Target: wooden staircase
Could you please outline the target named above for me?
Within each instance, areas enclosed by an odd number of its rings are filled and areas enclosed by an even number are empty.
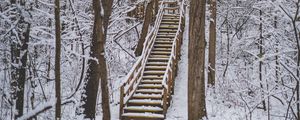
[[[183,7],[183,2],[180,6],[177,1],[169,2],[161,2],[160,8],[156,18],[155,24],[152,30],[148,35],[144,44],[143,52],[141,56],[137,61],[131,70],[126,78],[126,82],[121,86],[120,95],[120,119],[133,120],[158,120],[165,119],[165,116],[172,97],[174,85],[174,79],[176,74],[177,68],[177,62],[179,58],[180,49],[182,38],[182,32],[184,24]],[[175,2],[177,6],[176,9],[169,9],[170,4],[174,4]]]

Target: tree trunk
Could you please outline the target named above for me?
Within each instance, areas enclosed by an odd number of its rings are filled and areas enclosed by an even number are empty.
[[[55,31],[56,43],[55,52],[56,50],[55,57],[55,94],[56,98],[55,113],[55,117],[56,119],[60,119],[61,117],[61,92],[60,94],[61,88],[60,70],[60,66],[61,48],[61,33],[60,16],[60,7],[59,0],[55,0]]]
[[[11,59],[13,66],[12,64],[11,79],[12,77],[11,83],[13,98],[15,101],[15,109],[17,112],[12,114],[14,114],[14,118],[16,119],[23,115],[24,107],[24,96],[25,82],[27,77],[26,74],[28,46],[30,29],[30,24],[23,19],[26,19],[22,16],[21,15],[20,21],[17,25],[16,27],[17,33],[18,34],[14,35],[20,39],[15,39],[11,44]],[[19,3],[21,7],[25,7],[25,3],[26,2],[22,1]],[[16,5],[16,1],[12,0],[11,1],[12,5]]]
[[[215,75],[216,67],[215,69],[216,57],[216,8],[216,0],[210,0],[210,7],[211,15],[210,19],[209,34],[209,59],[208,76],[208,84],[214,85],[215,83]]]
[[[101,0],[93,0],[93,7],[95,16],[94,17],[94,22],[93,35],[92,37],[90,56],[97,59],[95,60],[89,59],[88,62],[88,67],[87,74],[85,80],[86,85],[84,87],[86,92],[81,98],[84,104],[83,105],[83,113],[85,118],[95,119],[96,108],[97,102],[97,96],[99,84],[99,80],[101,79],[102,100],[103,120],[108,120],[110,119],[109,96],[107,77],[107,70],[105,58],[105,45],[106,33],[108,25],[109,17],[111,13],[112,1],[108,0],[102,0],[102,2],[99,1]],[[103,6],[104,10],[104,16],[101,16],[101,11],[99,10],[102,10],[101,5]]]
[[[205,104],[206,106],[205,97],[205,79],[204,75],[205,53],[205,11],[206,1],[204,0],[191,0],[190,7],[190,16],[189,37],[188,62],[189,62],[188,67],[188,119],[191,120],[198,120],[202,118],[207,116],[206,109]]]
[[[138,42],[136,50],[135,49],[135,54],[136,56],[140,56],[142,53],[144,45],[143,47],[143,45],[145,41],[145,39],[147,35],[149,26],[151,22],[153,13],[151,12],[153,12],[152,7],[153,9],[153,0],[150,0],[147,5],[146,9],[146,13],[144,14],[146,14],[144,18],[144,22],[143,25],[142,30],[139,41]]]
[[[262,90],[261,91],[262,97],[261,95],[262,101],[262,105],[263,105],[262,107],[264,111],[268,110],[266,108],[266,101],[264,100],[264,96],[263,89],[264,89],[263,85],[262,70],[263,62],[261,61],[259,61],[259,74],[260,86]],[[259,11],[260,15],[260,23],[259,28],[260,34],[259,43],[258,47],[259,45],[259,57],[263,57],[263,33],[262,17],[262,10]]]

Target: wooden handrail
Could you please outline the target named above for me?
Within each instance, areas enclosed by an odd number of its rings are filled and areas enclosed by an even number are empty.
[[[127,105],[127,103],[129,99],[133,94],[141,80],[144,72],[144,68],[151,51],[151,50],[153,47],[156,36],[155,36],[157,33],[162,19],[163,13],[163,1],[160,6],[160,8],[157,14],[155,24],[151,31],[147,34],[145,41],[143,45],[143,50],[142,54],[138,59],[136,63],[135,63],[130,71],[125,78],[125,82],[124,83],[121,87],[120,92],[120,119],[123,112],[123,108],[126,103]]]
[[[167,66],[167,68],[164,75],[162,83],[163,84],[163,88],[165,89],[163,94],[164,96],[166,95],[163,100],[163,105],[168,104],[168,106],[171,100],[171,94],[175,91],[173,90],[174,86],[174,80],[178,63],[179,56],[180,52],[181,41],[183,32],[184,18],[184,4],[185,0],[183,0],[181,3],[180,7],[178,8],[178,12],[180,12],[180,17],[178,27],[174,40],[173,40],[171,53]],[[169,99],[164,99],[167,98]]]

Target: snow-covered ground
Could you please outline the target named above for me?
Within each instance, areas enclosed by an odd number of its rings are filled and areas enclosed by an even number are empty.
[[[188,17],[185,17],[186,22],[185,25],[187,26],[185,26],[183,41],[181,49],[181,59],[178,66],[179,68],[177,72],[178,73],[176,78],[175,81],[175,86],[174,93],[171,104],[168,110],[167,115],[167,120],[187,120],[187,92],[188,72],[188,29],[188,24],[189,20]]]

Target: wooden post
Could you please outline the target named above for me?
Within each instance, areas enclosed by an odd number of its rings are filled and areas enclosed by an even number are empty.
[[[167,90],[164,85],[163,87],[164,91],[163,92],[163,109],[164,119],[166,117],[167,107],[167,93],[168,95]]]
[[[123,100],[124,102],[124,88],[125,84],[123,84],[120,89],[120,105],[119,118],[120,119],[122,120],[123,109],[124,105]]]

